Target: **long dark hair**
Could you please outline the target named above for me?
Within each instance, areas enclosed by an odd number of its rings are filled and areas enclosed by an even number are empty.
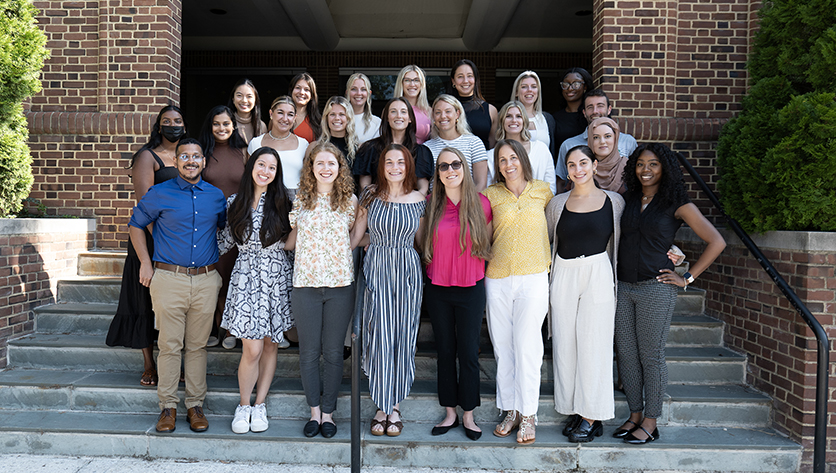
[[[566,72],[561,76],[561,81],[565,80],[566,76],[572,73],[580,75],[585,85],[585,94],[594,90],[594,81],[590,73],[586,69],[578,67],[574,67],[566,70]],[[562,91],[558,96],[558,110],[564,110],[567,106],[566,98],[563,96]],[[579,112],[583,109],[586,95],[581,98],[581,103],[579,107]]]
[[[310,126],[314,133],[315,139],[319,137],[322,131],[321,126],[322,115],[318,107],[318,96],[315,83],[313,77],[305,71],[293,77],[289,86],[288,95],[292,98],[294,89],[296,85],[300,80],[304,80],[309,85],[311,98],[305,107]]]
[[[233,239],[238,245],[243,244],[250,238],[252,231],[252,202],[255,196],[255,188],[252,177],[255,161],[263,154],[271,154],[277,159],[277,168],[275,178],[267,187],[264,200],[263,217],[259,236],[263,249],[279,241],[285,241],[291,230],[289,219],[291,204],[287,190],[283,183],[283,176],[281,162],[278,152],[270,147],[261,147],[250,156],[245,166],[244,176],[241,180],[236,198],[229,207],[228,214],[228,221]]]
[[[402,102],[407,106],[410,122],[407,127],[402,145],[408,149],[411,153],[416,149],[417,143],[416,135],[417,129],[414,109],[405,97],[397,97],[389,100],[384,107],[379,130],[380,136],[368,141],[361,146],[361,149],[371,147],[375,156],[379,156],[386,150],[388,146],[394,143],[393,138],[393,132],[388,122],[389,107],[396,102]],[[358,150],[358,154],[362,153]]]
[[[230,110],[237,111],[237,109],[234,104],[234,98],[236,90],[243,85],[250,87],[253,91],[255,99],[253,108],[251,112],[251,122],[254,132],[254,136],[257,136],[263,133],[261,126],[262,121],[260,96],[254,84],[247,78],[243,78],[237,82],[232,89],[227,106]],[[235,116],[232,114],[233,121],[235,121]]]
[[[160,128],[161,119],[164,114],[169,111],[175,111],[180,115],[183,121],[184,130],[188,130],[185,120],[185,116],[180,108],[173,104],[163,107],[159,112],[155,122],[152,126],[152,129],[147,143],[144,145],[132,155],[128,168],[132,168],[137,158],[143,151],[153,149],[158,147],[162,144],[163,138]]]
[[[199,136],[199,141],[203,149],[205,160],[210,158],[217,160],[213,154],[215,143],[215,138],[212,129],[212,123],[215,117],[221,114],[227,114],[232,122],[233,128],[233,132],[229,139],[229,146],[235,148],[246,148],[247,144],[238,132],[237,123],[232,109],[223,105],[218,105],[211,109],[204,121]]]
[[[642,186],[636,174],[636,166],[639,156],[646,151],[653,153],[660,161],[662,168],[662,174],[658,191],[653,199],[666,207],[673,205],[677,207],[689,202],[684,180],[677,157],[667,145],[659,143],[645,143],[638,146],[628,159],[623,172],[623,181],[627,188],[627,194],[625,200],[632,198],[642,198]]]
[[[475,86],[474,89],[473,102],[478,105],[485,101],[484,97],[482,96],[480,82],[480,77],[478,69],[472,61],[468,59],[461,59],[455,63],[450,72],[450,82],[448,87],[452,95],[458,98],[460,97],[457,90],[454,89],[452,85],[456,70],[463,65],[467,65],[473,70]]]

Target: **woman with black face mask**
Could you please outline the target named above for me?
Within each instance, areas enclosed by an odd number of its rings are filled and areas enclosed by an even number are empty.
[[[139,274],[140,262],[129,239],[127,243],[128,252],[123,271],[122,283],[117,311],[113,319],[106,338],[107,345],[141,349],[144,357],[144,370],[139,383],[144,386],[155,386],[158,379],[153,354],[153,342],[156,336],[154,326],[154,317],[149,290],[139,282]],[[134,190],[134,197],[137,203],[152,186],[177,176],[175,150],[180,139],[186,136],[183,112],[176,106],[170,105],[162,108],[152,128],[148,142],[133,155],[129,166]],[[152,225],[145,229],[149,254],[153,254]]]

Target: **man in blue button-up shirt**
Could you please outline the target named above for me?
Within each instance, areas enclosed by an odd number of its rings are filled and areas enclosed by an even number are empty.
[[[185,349],[184,368],[187,415],[192,431],[205,431],[209,425],[201,409],[206,393],[206,357],[205,345],[210,332],[221,279],[214,267],[218,259],[217,230],[225,225],[226,217],[225,199],[222,191],[200,179],[205,164],[201,148],[196,140],[186,137],[178,143],[176,154],[178,177],[151,187],[134,209],[129,225],[131,240],[141,263],[140,282],[149,287],[155,315],[155,325],[159,331],[157,360],[159,379],[157,389],[161,413],[155,429],[160,432],[172,432],[175,428],[176,408],[179,402],[177,394],[181,361],[181,350]],[[148,255],[143,228],[153,223],[154,255]]]

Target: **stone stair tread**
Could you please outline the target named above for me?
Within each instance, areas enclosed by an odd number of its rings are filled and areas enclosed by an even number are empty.
[[[43,305],[33,309],[38,314],[42,314],[46,313],[53,314],[65,314],[69,316],[80,314],[109,315],[114,315],[118,304],[112,303],[82,302],[59,302],[53,304]]]
[[[718,319],[705,315],[700,315],[678,314],[675,313],[672,317],[671,324],[672,326],[679,325],[715,326],[723,327],[723,322]]]
[[[519,448],[513,436],[501,439],[486,432],[478,442],[467,440],[462,429],[455,429],[441,437],[430,436],[430,423],[415,423],[406,419],[403,434],[396,438],[371,436],[367,420],[361,424],[364,465],[443,467],[462,465],[475,468],[540,470],[614,468],[618,471],[673,469],[677,470],[724,471],[733,458],[752,471],[796,471],[800,446],[768,429],[752,429],[689,427],[664,427],[661,440],[642,446],[628,446],[610,436],[615,426],[607,427],[603,436],[588,444],[571,444],[560,434],[558,426],[538,429],[536,444]],[[56,411],[15,411],[6,413],[0,429],[0,451],[12,453],[38,453],[83,455],[146,456],[157,458],[195,458],[231,461],[263,460],[280,463],[347,465],[350,460],[349,422],[338,422],[339,431],[333,439],[305,438],[301,433],[306,420],[271,419],[269,429],[264,433],[233,434],[229,427],[232,416],[209,415],[210,429],[202,433],[190,432],[184,413],[178,412],[177,431],[161,435],[153,430],[158,414],[110,414]]]
[[[58,281],[59,284],[64,283],[75,284],[79,283],[96,284],[101,284],[105,285],[110,284],[116,284],[121,285],[121,276],[69,276],[63,277]]]
[[[695,346],[691,347],[667,347],[665,351],[667,361],[705,361],[728,362],[739,362],[746,359],[745,355],[739,354],[724,347],[719,347],[711,346],[707,347],[701,346]]]
[[[115,371],[104,372],[86,371],[61,371],[42,369],[8,369],[0,372],[0,386],[32,386],[44,389],[64,387],[117,389],[121,390],[130,389],[153,392],[154,388],[138,385],[139,372]],[[746,386],[736,385],[684,385],[670,384],[667,390],[668,397],[678,401],[697,402],[765,402],[771,398]],[[238,392],[238,381],[236,375],[207,375],[208,392]],[[304,393],[300,378],[284,377],[275,377],[271,386],[270,392],[295,393]],[[410,397],[436,396],[437,391],[436,380],[416,379],[413,384]],[[480,392],[482,397],[493,398],[496,391],[495,381],[484,380],[480,382]],[[540,397],[546,399],[553,398],[553,382],[544,380],[541,384]],[[343,377],[341,391],[344,395],[350,393],[350,379]],[[368,385],[366,379],[361,379],[361,391],[368,394]],[[624,400],[626,395],[616,390],[615,395],[616,400]]]

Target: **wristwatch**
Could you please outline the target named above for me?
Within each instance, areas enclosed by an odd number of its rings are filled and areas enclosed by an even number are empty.
[[[686,286],[691,284],[695,281],[695,277],[689,272],[685,272],[683,275],[684,278],[686,282]]]

